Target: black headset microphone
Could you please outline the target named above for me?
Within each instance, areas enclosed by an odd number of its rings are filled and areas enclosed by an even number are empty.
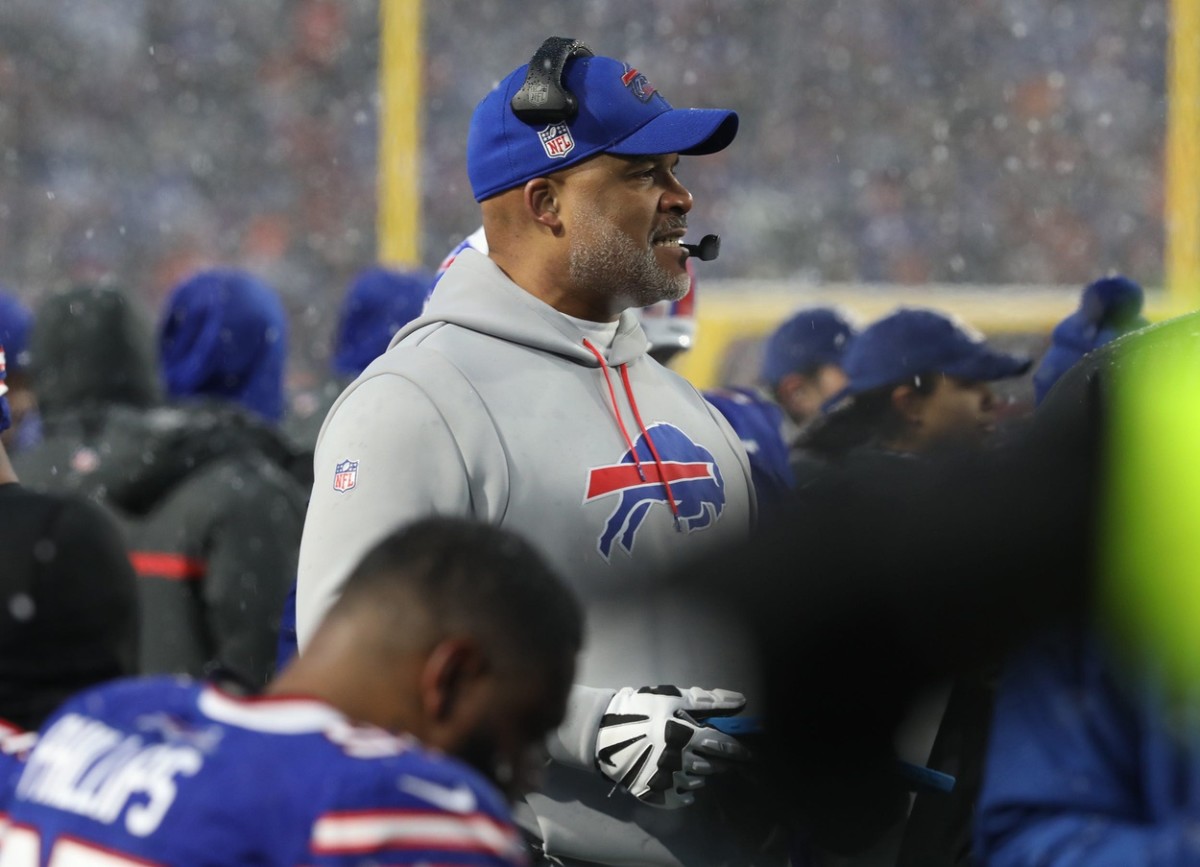
[[[698,244],[684,244],[680,245],[689,255],[703,261],[712,261],[718,257],[720,250],[720,236],[712,234],[703,236]]]
[[[511,100],[511,108],[518,118],[528,123],[550,123],[571,120],[579,110],[575,96],[563,86],[562,77],[567,61],[576,56],[593,56],[592,52],[583,42],[565,37],[550,37],[543,42],[530,61],[525,82]],[[680,244],[689,256],[703,261],[712,261],[718,257],[720,249],[720,236],[710,234],[703,237],[697,245]]]

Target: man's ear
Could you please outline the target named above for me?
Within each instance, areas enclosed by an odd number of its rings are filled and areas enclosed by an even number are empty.
[[[451,718],[464,699],[465,694],[474,681],[487,672],[486,660],[479,645],[469,638],[447,638],[438,643],[429,654],[422,670],[419,685],[422,705],[427,718],[436,723],[444,723]]]
[[[528,211],[535,221],[545,226],[557,234],[561,227],[561,220],[559,216],[559,188],[550,178],[540,177],[528,181],[524,188],[524,201]]]
[[[794,418],[809,418],[819,413],[822,401],[811,378],[796,372],[789,372],[780,378],[775,388],[775,396],[778,403]]]
[[[925,395],[918,392],[912,385],[904,384],[893,389],[890,398],[893,409],[911,425],[918,427],[921,423],[921,409],[925,399]]]

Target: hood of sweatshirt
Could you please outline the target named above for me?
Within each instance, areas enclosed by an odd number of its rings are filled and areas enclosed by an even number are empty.
[[[568,317],[515,284],[489,257],[469,249],[459,254],[439,282],[423,314],[398,332],[390,343],[394,346],[410,334],[442,323],[455,325],[562,357],[584,366],[598,368],[601,362],[585,342],[583,333]],[[627,310],[621,313],[615,338],[604,357],[609,366],[615,367],[632,362],[646,354],[649,344],[635,313]]]

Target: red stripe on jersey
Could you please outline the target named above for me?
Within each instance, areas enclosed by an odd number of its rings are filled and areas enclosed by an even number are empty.
[[[191,558],[183,555],[161,552],[132,551],[129,556],[137,576],[180,581],[197,580],[204,577],[206,570],[206,562],[197,558]]]

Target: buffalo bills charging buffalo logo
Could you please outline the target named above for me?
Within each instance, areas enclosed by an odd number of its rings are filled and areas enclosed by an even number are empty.
[[[720,517],[725,504],[723,480],[713,455],[671,424],[660,423],[651,426],[648,432],[639,436],[634,449],[641,464],[640,474],[632,451],[627,451],[618,463],[589,469],[584,503],[608,497],[617,497],[617,502],[598,541],[598,550],[608,560],[615,542],[628,553],[632,553],[637,533],[651,509],[657,504],[670,511],[663,474],[669,483],[678,513],[680,527],[689,532],[709,527]],[[646,441],[647,434],[651,437],[662,463],[662,474]]]
[[[623,84],[643,103],[647,103],[656,91],[655,87],[649,83],[645,75],[624,63],[624,73],[622,77]]]

